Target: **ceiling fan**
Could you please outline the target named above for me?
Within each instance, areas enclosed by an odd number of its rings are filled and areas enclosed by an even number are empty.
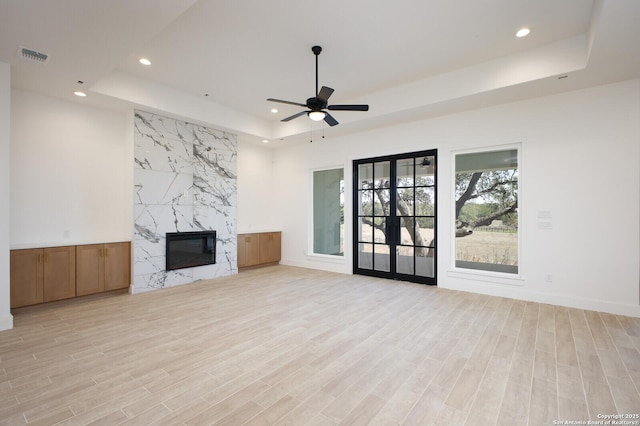
[[[315,96],[307,99],[305,104],[301,103],[271,98],[268,98],[267,101],[289,104],[308,108],[308,111],[302,111],[281,120],[283,122],[287,122],[305,114],[311,119],[315,121],[319,121],[323,120],[331,126],[337,125],[338,121],[325,110],[340,111],[368,111],[369,105],[328,105],[328,99],[335,90],[324,85],[318,92],[318,56],[323,49],[319,46],[313,46],[311,51],[315,54],[316,67]]]

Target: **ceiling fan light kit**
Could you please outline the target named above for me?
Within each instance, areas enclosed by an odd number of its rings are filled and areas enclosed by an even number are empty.
[[[321,121],[325,119],[326,113],[322,111],[309,111],[307,114],[310,119],[314,121]]]
[[[320,121],[324,120],[328,125],[333,126],[337,125],[338,121],[330,114],[324,110],[343,111],[368,111],[369,105],[329,105],[328,100],[334,91],[331,87],[323,86],[318,92],[318,57],[322,50],[321,46],[313,46],[311,51],[315,54],[316,70],[315,89],[316,96],[307,99],[305,103],[294,102],[272,98],[268,98],[267,101],[288,104],[308,108],[308,110],[297,113],[281,120],[283,122],[287,122],[305,114],[313,121]]]

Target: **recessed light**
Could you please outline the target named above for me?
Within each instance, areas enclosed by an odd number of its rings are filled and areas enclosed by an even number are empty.
[[[262,142],[266,144],[267,143],[269,143],[269,140],[265,139],[263,139]]]
[[[530,34],[530,29],[528,28],[523,28],[519,30],[518,30],[516,34],[516,37],[521,38],[526,36]]]
[[[272,108],[271,111],[271,113],[278,113],[278,109],[274,108]]]
[[[76,91],[75,90],[74,95],[81,97],[85,97],[87,96],[86,93],[85,93],[81,91]]]
[[[151,61],[149,59],[145,58],[140,58],[139,61],[142,64],[147,66],[151,65]]]

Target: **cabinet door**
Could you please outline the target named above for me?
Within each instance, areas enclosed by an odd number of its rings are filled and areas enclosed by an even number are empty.
[[[43,289],[43,298],[44,302],[58,300],[75,297],[76,293],[76,267],[75,246],[69,246],[65,247],[44,248]]]
[[[259,234],[238,234],[238,268],[256,265],[260,263],[260,247]]]
[[[260,263],[272,263],[279,262],[281,257],[281,232],[270,232],[266,233],[260,234]]]
[[[131,262],[130,249],[130,242],[124,242],[120,243],[104,244],[104,290],[107,291],[119,289],[128,288],[130,284],[131,278],[130,266]]]
[[[76,247],[77,265],[76,269],[77,273],[77,280],[76,291],[78,296],[86,295],[104,291],[104,277],[103,244],[95,244],[93,245],[82,245]]]
[[[44,257],[42,249],[29,249],[25,250],[12,250],[10,253],[10,306],[13,308],[41,303],[43,302],[43,267]]]

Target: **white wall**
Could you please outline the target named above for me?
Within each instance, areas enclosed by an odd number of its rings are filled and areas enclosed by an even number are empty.
[[[625,82],[421,121],[335,138],[328,137],[320,143],[307,144],[276,151],[274,155],[274,180],[277,196],[275,225],[283,231],[283,263],[349,273],[353,269],[351,252],[346,253],[343,263],[324,263],[319,259],[306,255],[309,212],[309,173],[312,168],[344,164],[347,191],[345,217],[351,219],[351,161],[355,159],[434,148],[438,148],[438,240],[438,285],[443,287],[625,314],[640,316],[639,270],[640,142],[640,80]],[[451,190],[453,152],[460,150],[521,142],[521,159],[520,206],[522,249],[520,264],[522,276],[520,280],[479,279],[474,275],[453,272],[453,201]],[[539,211],[551,211],[553,230],[539,229],[537,218]],[[345,247],[352,247],[351,222],[347,219]],[[545,282],[544,275],[551,275],[553,282]]]
[[[11,167],[10,158],[10,65],[0,62],[0,331],[13,328],[12,316],[10,312],[10,276],[9,272],[10,266],[9,256],[10,242],[10,234],[9,230],[10,224],[10,171]]]
[[[276,221],[273,214],[274,198],[273,174],[274,170],[273,159],[274,151],[266,146],[259,146],[253,143],[244,141],[239,137],[237,148],[238,156],[237,160],[238,174],[237,183],[238,223],[238,233],[246,233],[279,230],[281,229],[275,225]]]
[[[11,247],[16,248],[132,240],[133,156],[130,116],[126,114],[56,99],[25,91],[12,90],[11,110]]]

